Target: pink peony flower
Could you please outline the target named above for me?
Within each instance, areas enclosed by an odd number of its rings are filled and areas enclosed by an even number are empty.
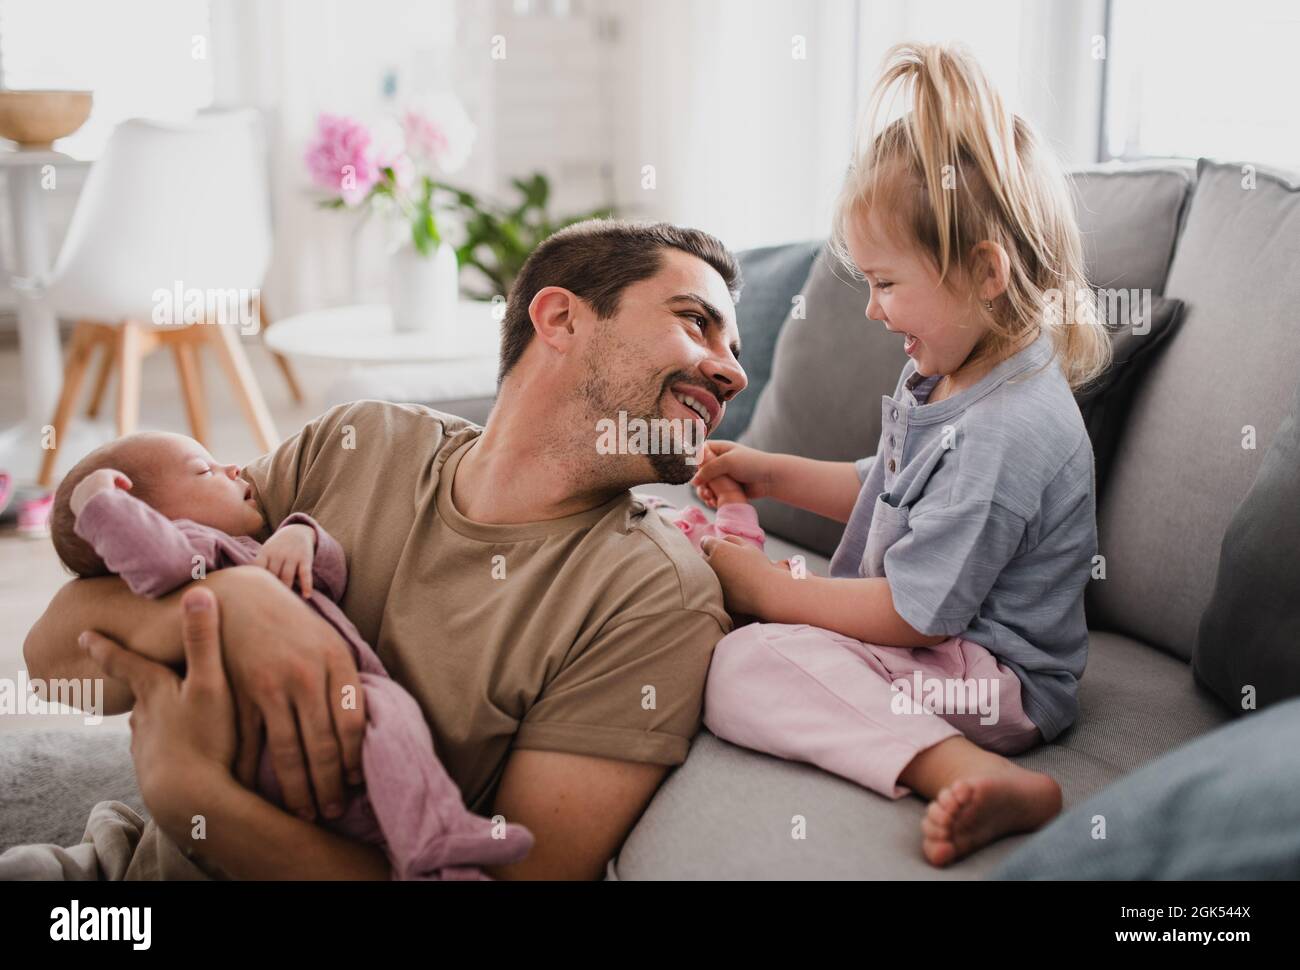
[[[424,97],[417,103],[407,108],[401,119],[408,151],[415,160],[440,172],[449,173],[459,170],[467,161],[477,134],[476,129],[456,96],[444,93]]]
[[[347,205],[354,206],[362,202],[381,177],[382,160],[378,159],[374,150],[371,132],[365,125],[351,118],[326,114],[319,116],[316,137],[309,145],[305,157],[306,165],[313,180],[319,187],[339,194]]]

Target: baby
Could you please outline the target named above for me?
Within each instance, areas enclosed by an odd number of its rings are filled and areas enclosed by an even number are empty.
[[[177,434],[139,432],[96,449],[73,468],[57,490],[51,522],[53,543],[62,562],[80,577],[117,573],[137,595],[156,598],[222,567],[252,564],[267,569],[300,595],[343,636],[352,649],[364,690],[367,725],[362,748],[365,787],[351,793],[342,816],[321,823],[344,836],[383,847],[398,879],[487,879],[478,867],[518,862],[532,849],[533,835],[520,825],[505,825],[504,837],[494,838],[492,822],[468,811],[458,789],[436,757],[430,731],[414,698],[387,675],[377,656],[339,607],[347,582],[346,558],[340,544],[306,514],[293,513],[272,532],[262,515],[251,485],[240,477],[239,466],[217,463],[200,443]],[[258,791],[279,806],[284,802],[265,748],[258,772]]]
[[[700,498],[717,512],[713,522],[696,506],[678,509],[656,496],[638,493],[635,497],[649,508],[656,510],[686,535],[697,551],[702,551],[703,539],[711,537],[721,539],[733,536],[760,549],[764,548],[765,534],[759,525],[756,511],[748,502],[744,488],[729,477],[724,475],[716,478],[699,490]]]

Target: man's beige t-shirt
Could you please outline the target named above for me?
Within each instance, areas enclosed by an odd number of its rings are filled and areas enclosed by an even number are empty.
[[[246,470],[272,528],[293,512],[307,512],[340,542],[348,557],[349,581],[341,606],[396,680],[416,698],[432,731],[437,753],[472,810],[487,814],[511,746],[666,765],[680,764],[700,723],[703,691],[713,646],[731,627],[717,578],[680,532],[625,492],[598,508],[556,520],[514,525],[488,525],[467,520],[451,503],[451,485],[457,466],[482,432],[475,424],[419,406],[364,401],[334,408]]]

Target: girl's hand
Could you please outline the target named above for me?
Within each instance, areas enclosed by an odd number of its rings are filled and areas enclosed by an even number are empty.
[[[775,480],[775,460],[777,456],[728,441],[708,441],[701,450],[701,464],[692,481],[701,500],[711,507],[717,507],[720,498],[710,483],[724,475],[741,487],[746,501],[773,495]]]
[[[773,597],[781,595],[780,587],[791,579],[789,570],[769,560],[762,551],[733,536],[720,539],[710,536],[703,539],[701,549],[708,563],[712,567],[722,586],[728,611],[734,614],[743,614],[763,618],[769,611]]]
[[[128,682],[136,700],[130,719],[132,756],[142,798],[160,826],[181,845],[187,844],[194,811],[202,808],[191,803],[196,792],[205,790],[211,781],[232,782],[231,767],[237,744],[234,701],[223,669],[216,599],[209,590],[196,586],[182,596],[182,637],[187,665],[184,680],[167,667],[128,650],[94,631],[84,631],[79,641],[107,675]]]
[[[265,569],[276,575],[288,587],[292,590],[296,578],[303,598],[310,598],[312,591],[312,572],[316,538],[315,531],[309,526],[297,523],[278,529],[265,543],[253,564]]]
[[[730,504],[741,504],[746,503],[747,499],[744,489],[733,479],[726,475],[721,475],[708,482],[710,483],[697,491],[701,498],[712,508],[718,508]],[[709,498],[704,494],[709,492]]]
[[[84,506],[96,495],[119,488],[128,491],[133,487],[131,480],[123,473],[115,469],[105,468],[91,472],[75,487],[69,501],[71,511],[75,517],[79,517]]]

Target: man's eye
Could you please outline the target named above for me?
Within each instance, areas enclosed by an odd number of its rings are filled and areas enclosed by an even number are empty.
[[[876,289],[883,292],[888,290],[892,288],[893,284],[889,283],[882,282],[876,284]]]
[[[695,320],[701,332],[705,331],[707,329],[708,319],[698,314],[691,314],[691,319]]]

